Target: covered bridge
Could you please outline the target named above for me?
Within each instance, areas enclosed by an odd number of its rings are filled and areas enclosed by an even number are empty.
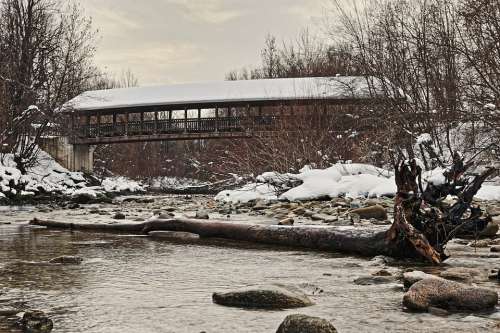
[[[377,104],[384,100],[380,82],[376,78],[357,76],[337,77],[269,79],[255,80],[212,82],[90,91],[83,93],[64,105],[59,111],[70,120],[67,133],[63,136],[66,147],[62,149],[59,142],[56,152],[52,154],[63,164],[73,170],[91,170],[93,162],[91,158],[93,145],[135,142],[232,138],[250,137],[255,134],[276,131],[276,123],[288,117],[298,117],[301,107],[315,105],[320,112],[326,112],[327,105],[366,105]]]

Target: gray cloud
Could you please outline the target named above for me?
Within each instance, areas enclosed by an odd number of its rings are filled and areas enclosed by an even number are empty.
[[[221,80],[228,71],[246,66],[257,65],[260,61],[260,52],[266,35],[270,33],[284,39],[294,39],[302,28],[314,26],[316,20],[322,16],[326,0],[142,0],[81,0],[81,4],[92,18],[101,38],[98,48],[97,57],[98,64],[117,74],[128,69],[132,70],[139,78],[141,85],[216,80]]]

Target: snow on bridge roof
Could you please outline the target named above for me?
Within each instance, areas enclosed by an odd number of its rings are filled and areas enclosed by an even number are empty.
[[[89,91],[78,96],[64,105],[61,111],[93,111],[141,107],[165,106],[208,105],[239,103],[314,100],[332,100],[336,101],[359,100],[365,100],[381,98],[382,94],[375,95],[368,81],[377,82],[374,78],[358,76],[347,76],[343,77],[303,78],[269,79],[197,83],[144,87]]]

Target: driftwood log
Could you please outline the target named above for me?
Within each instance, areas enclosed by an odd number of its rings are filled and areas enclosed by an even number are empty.
[[[448,258],[445,252],[446,244],[455,237],[462,236],[477,236],[492,220],[490,216],[484,214],[480,207],[473,204],[473,199],[485,181],[498,170],[494,169],[488,169],[481,174],[473,176],[465,176],[465,173],[473,164],[465,164],[462,156],[457,153],[454,157],[452,166],[443,173],[445,180],[438,184],[428,183],[424,190],[422,182],[422,169],[416,160],[404,161],[395,166],[395,176],[397,188],[397,194],[395,200],[393,225],[387,234],[387,243],[399,243],[402,252],[409,251],[406,256],[413,257],[416,251],[417,255],[435,264],[439,264]],[[454,198],[452,203],[445,200],[450,197]]]
[[[480,208],[473,205],[473,200],[484,181],[494,173],[495,169],[490,169],[479,175],[472,177],[464,177],[464,172],[469,166],[464,165],[463,160],[457,156],[452,167],[445,173],[446,180],[440,184],[429,184],[423,189],[421,177],[422,171],[416,160],[406,161],[396,166],[396,182],[398,190],[395,200],[394,222],[390,229],[385,231],[376,231],[372,229],[361,229],[353,227],[279,226],[256,225],[245,223],[235,223],[226,221],[183,219],[159,219],[137,224],[101,224],[73,223],[33,220],[30,224],[52,228],[58,228],[87,231],[122,232],[145,234],[154,231],[172,231],[193,233],[205,238],[217,238],[266,244],[297,247],[326,251],[330,251],[368,256],[384,255],[399,258],[409,258],[426,260],[437,265],[446,259],[445,248],[448,241],[457,236],[475,234],[481,232],[491,220],[490,216],[485,216]],[[451,194],[457,199],[451,204],[444,200]]]
[[[334,227],[306,226],[300,227],[259,225],[244,223],[238,223],[226,221],[186,219],[155,219],[144,223],[100,224],[60,222],[34,219],[29,224],[51,228],[85,231],[112,232],[122,232],[144,234],[155,231],[170,231],[194,233],[204,238],[215,238],[274,245],[305,248],[323,251],[328,251],[357,254],[364,256],[387,255],[385,256],[399,257],[400,249],[386,242],[386,231],[378,231],[353,227]]]

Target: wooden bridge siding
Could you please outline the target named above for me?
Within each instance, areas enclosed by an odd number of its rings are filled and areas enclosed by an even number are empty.
[[[328,105],[344,107],[380,104],[382,100],[345,100],[332,102],[322,101],[308,101],[304,100],[287,103],[275,101],[264,101],[250,104],[246,103],[230,104],[192,104],[180,106],[172,106],[134,107],[106,110],[78,112],[76,119],[73,113],[72,126],[74,130],[72,137],[72,144],[93,144],[178,140],[212,139],[219,138],[249,137],[254,132],[264,133],[280,130],[288,130],[287,125],[294,123],[302,127],[300,116],[296,111],[295,107],[309,107],[313,105],[318,109],[317,118],[319,125]],[[208,110],[214,110],[215,117],[201,117],[201,109]],[[190,110],[197,111],[196,117],[188,118],[188,114]],[[183,118],[173,118],[173,112],[183,113]],[[164,118],[159,118],[159,112],[164,113]],[[220,114],[223,109],[228,111]]]

